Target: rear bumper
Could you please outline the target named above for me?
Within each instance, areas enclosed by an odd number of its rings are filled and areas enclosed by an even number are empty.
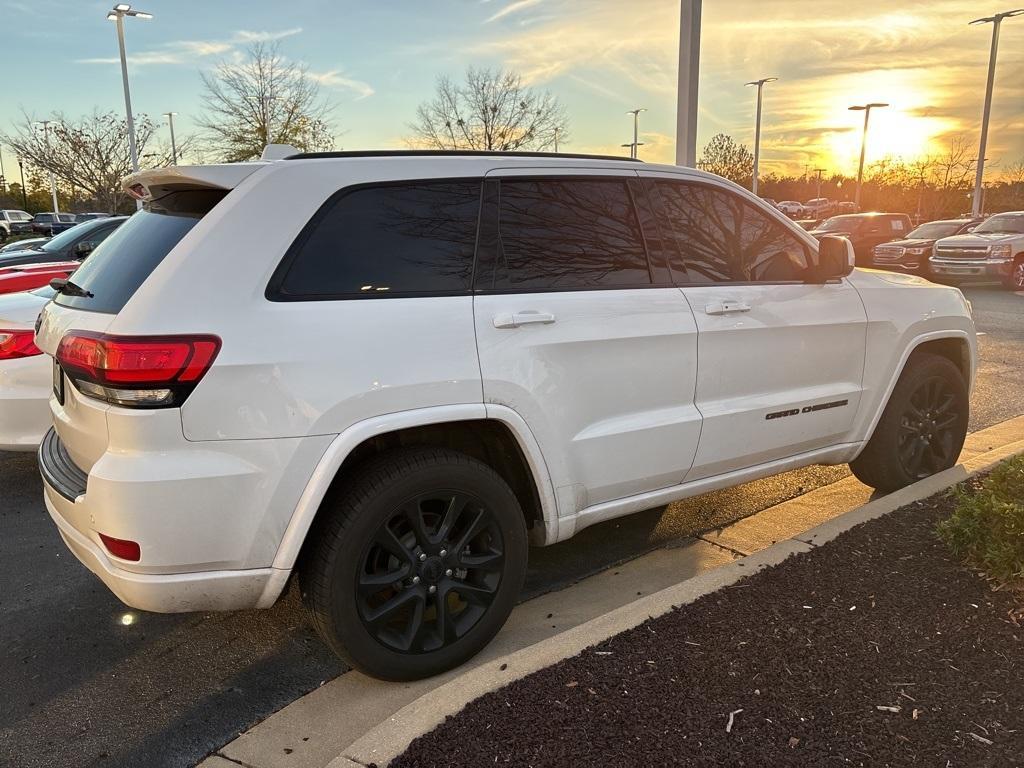
[[[966,280],[977,279],[1006,280],[1012,272],[1013,258],[987,259],[945,259],[933,257],[929,261],[929,266],[933,274],[951,280]]]
[[[54,431],[48,432],[38,453],[47,510],[73,554],[128,606],[157,613],[270,607],[275,602],[290,575],[290,569],[271,568],[283,531],[308,476],[281,480],[293,459],[308,460],[297,440],[290,445],[259,446],[260,441],[238,441],[232,444],[185,444],[176,451],[107,451],[87,474],[78,468]],[[125,561],[109,553],[99,535],[138,542],[142,554],[138,561]]]

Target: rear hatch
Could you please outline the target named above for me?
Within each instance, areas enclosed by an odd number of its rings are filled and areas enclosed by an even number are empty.
[[[124,186],[143,201],[145,206],[107,238],[71,277],[69,283],[42,312],[36,334],[36,345],[53,358],[62,338],[71,331],[102,334],[110,327],[117,315],[154,270],[185,236],[240,182],[260,167],[259,163],[213,166],[178,167],[141,172],[127,179]],[[105,451],[108,444],[107,414],[113,406],[78,391],[54,361],[54,395],[51,399],[55,430],[73,462],[87,473]]]

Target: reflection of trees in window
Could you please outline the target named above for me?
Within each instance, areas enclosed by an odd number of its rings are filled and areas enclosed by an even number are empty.
[[[502,180],[500,199],[500,236],[501,250],[497,286],[503,283],[520,288],[592,288],[650,284],[651,279],[642,238],[625,181],[587,180],[514,181]]]
[[[738,196],[703,185],[674,182],[658,182],[657,186],[669,225],[686,268],[688,280],[696,282],[762,281],[782,281],[801,280],[807,265],[807,254],[804,245],[782,226]]]
[[[471,278],[480,200],[480,181],[456,182],[414,182],[355,190],[342,196],[318,223],[301,247],[285,280],[284,292],[295,295],[379,294],[393,292],[435,292],[468,290]]]

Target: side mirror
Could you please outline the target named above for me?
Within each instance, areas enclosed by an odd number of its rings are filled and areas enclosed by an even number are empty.
[[[89,241],[78,242],[74,248],[74,255],[78,258],[84,258],[90,254],[95,248],[95,244]]]
[[[849,275],[854,269],[856,262],[855,252],[851,241],[844,237],[832,235],[822,235],[819,240],[818,250],[813,264],[808,270],[808,283],[822,283]]]

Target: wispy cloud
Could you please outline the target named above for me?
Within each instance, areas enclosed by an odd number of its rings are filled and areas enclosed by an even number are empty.
[[[544,0],[512,0],[490,17],[486,19],[485,23],[490,23],[514,14],[519,13],[533,6],[540,4]]]
[[[319,73],[307,70],[305,76],[326,88],[338,88],[352,91],[357,95],[356,100],[367,98],[375,93],[375,89],[368,83],[348,77],[340,70],[335,70]]]
[[[194,65],[197,58],[232,55],[242,46],[262,42],[271,42],[300,34],[302,30],[301,26],[277,31],[260,31],[238,30],[225,39],[197,40],[182,40],[169,42],[152,49],[135,52],[128,55],[129,62],[133,67],[159,65]],[[85,64],[119,64],[119,58],[115,57],[80,58],[76,63]]]

